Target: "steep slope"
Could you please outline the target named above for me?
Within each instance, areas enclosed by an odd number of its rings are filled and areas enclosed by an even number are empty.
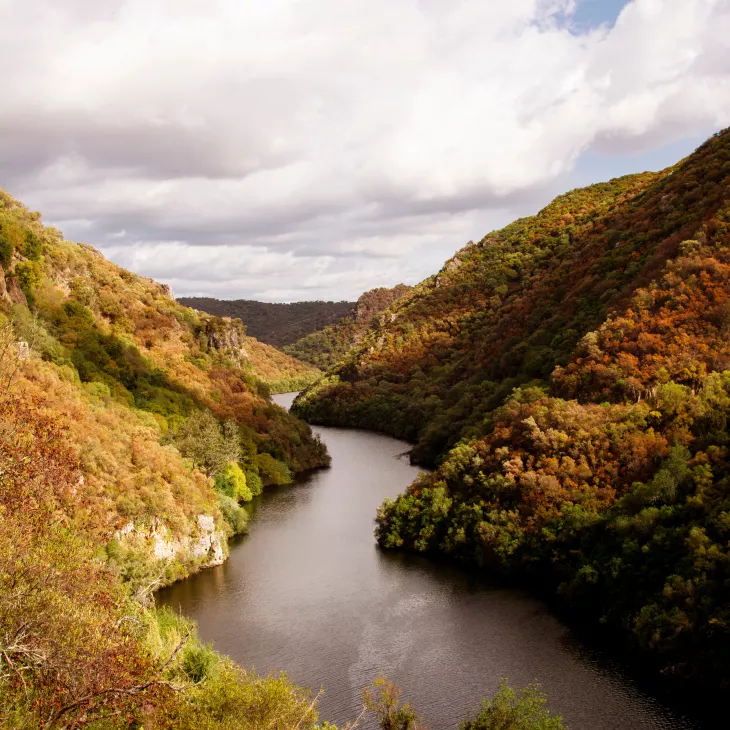
[[[283,353],[274,347],[247,335],[246,327],[240,320],[226,317],[207,316],[201,312],[196,316],[206,323],[208,344],[213,348],[233,355],[233,362],[243,370],[254,375],[257,381],[265,385],[271,393],[289,392],[302,389],[316,381],[322,374],[319,369]]]
[[[182,297],[177,300],[182,304],[217,316],[239,318],[244,322],[250,335],[262,342],[280,348],[292,344],[304,336],[328,326],[347,315],[353,305],[353,302],[332,302],[316,301],[285,303],[270,303],[247,300],[222,300],[204,297]]]
[[[321,370],[313,365],[300,360],[252,337],[246,337],[243,341],[243,347],[247,355],[247,359],[256,375],[261,380],[267,385],[271,393],[281,393],[299,391],[310,385],[320,378],[323,374]]]
[[[142,562],[165,558],[168,578],[207,561],[220,562],[226,550],[224,534],[242,527],[246,518],[234,500],[259,491],[262,483],[288,481],[292,473],[328,463],[324,448],[307,426],[269,402],[267,380],[301,375],[299,366],[288,371],[289,359],[247,337],[241,323],[194,312],[176,303],[165,287],[114,266],[89,246],[64,241],[58,231],[42,226],[38,216],[2,192],[0,196],[0,322],[21,356],[16,374],[21,392],[40,399],[40,407],[72,416],[64,435],[79,462],[90,527],[107,541],[115,531],[126,546],[138,545],[146,555]],[[232,469],[249,488],[236,494],[226,485]]]
[[[164,287],[114,266],[91,247],[71,243],[12,198],[0,192],[0,727],[191,728],[314,728],[317,714],[309,693],[280,676],[262,677],[246,672],[199,641],[191,622],[151,606],[150,593],[163,584],[225,559],[228,536],[246,529],[247,514],[241,505],[268,485],[290,482],[294,472],[327,464],[329,456],[309,427],[269,401],[266,381],[301,372],[301,365],[289,373],[290,359],[246,336],[241,322],[199,314],[176,303]]]
[[[441,466],[379,509],[377,532],[380,545],[445,555],[493,570],[523,575],[561,596],[567,606],[620,632],[629,645],[646,653],[664,673],[726,686],[730,681],[730,472],[727,425],[730,414],[730,317],[730,132],[713,136],[685,161],[662,173],[633,176],[563,195],[535,217],[521,220],[460,251],[439,273],[390,309],[383,325],[297,401],[296,411],[313,421],[376,427],[415,441],[414,458]]]
[[[285,352],[300,360],[311,364],[323,370],[331,368],[354,347],[360,343],[371,328],[381,326],[379,315],[398,299],[405,296],[412,288],[401,284],[391,288],[377,288],[364,293],[346,315],[336,322],[320,330],[307,335],[291,345],[284,348]]]
[[[636,288],[647,284],[658,274],[667,259],[676,256],[681,242],[690,238],[721,206],[725,196],[723,158],[726,142],[724,137],[709,142],[681,166],[662,172],[631,176],[562,195],[537,215],[516,222],[459,251],[438,274],[419,285],[406,299],[396,302],[383,323],[328,373],[328,377],[295,404],[295,410],[312,422],[350,424],[383,430],[414,442],[414,459],[430,465],[461,438],[479,434],[479,422],[504,400],[514,386],[533,380],[547,381],[556,365],[566,365],[577,342],[626,302]]]
[[[159,446],[157,428],[130,408],[111,402],[95,389],[86,390],[64,370],[35,359],[25,360],[6,321],[0,328],[0,672],[0,725],[4,728],[93,728],[111,730],[134,727],[200,730],[215,727],[284,730],[296,726],[313,730],[317,715],[309,692],[293,686],[282,676],[257,677],[201,643],[191,623],[169,611],[156,611],[149,601],[149,591],[189,569],[221,559],[220,518],[213,489],[204,475],[182,462],[178,451]],[[152,519],[152,535],[134,534],[124,528],[109,540],[116,514],[128,519],[138,506]],[[186,542],[185,525],[192,517],[198,532]],[[147,552],[145,536],[151,539],[153,550]]]

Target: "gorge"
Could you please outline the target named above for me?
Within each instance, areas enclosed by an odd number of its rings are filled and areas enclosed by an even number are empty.
[[[408,464],[406,443],[368,431],[325,427],[316,429],[332,456],[332,468],[308,473],[294,486],[267,491],[254,507],[250,534],[232,546],[229,561],[167,588],[159,595],[162,603],[197,620],[202,638],[247,668],[254,666],[261,673],[285,669],[294,683],[326,690],[319,703],[321,716],[339,724],[356,717],[362,688],[384,673],[397,682],[431,728],[456,728],[468,709],[476,707],[482,697],[493,694],[502,676],[518,687],[538,680],[547,693],[551,710],[562,715],[568,727],[608,730],[623,728],[675,730],[708,727],[662,705],[638,686],[617,663],[582,644],[540,601],[526,591],[500,587],[457,567],[430,562],[420,557],[377,550],[371,520],[383,497],[396,497],[417,475],[418,469]],[[274,401],[288,408],[294,394],[274,395]]]

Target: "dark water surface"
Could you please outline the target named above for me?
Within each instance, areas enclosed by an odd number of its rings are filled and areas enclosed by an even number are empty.
[[[382,673],[396,681],[433,730],[456,727],[466,711],[494,692],[502,676],[516,687],[538,680],[548,694],[551,709],[561,714],[572,730],[611,730],[700,728],[643,692],[619,667],[582,645],[542,602],[525,592],[482,585],[466,571],[413,557],[378,551],[373,536],[373,515],[384,497],[396,497],[419,472],[402,456],[406,443],[364,431],[318,428],[333,458],[332,469],[314,472],[295,486],[271,491],[257,502],[248,535],[233,546],[228,563],[192,577],[160,593],[160,600],[198,621],[202,637],[246,666],[263,673],[284,668],[296,683],[326,690],[320,704],[320,717],[340,724],[358,715],[361,689]],[[275,396],[276,402],[288,408],[294,394]]]

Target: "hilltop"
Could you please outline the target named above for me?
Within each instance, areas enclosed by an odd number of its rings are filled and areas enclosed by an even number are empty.
[[[306,362],[322,370],[328,369],[335,365],[344,355],[361,342],[370,329],[381,326],[382,313],[396,301],[407,294],[412,288],[402,283],[392,288],[381,287],[365,292],[340,320],[300,339],[293,344],[283,348],[285,352],[301,361]]]
[[[730,469],[727,428],[730,397],[730,131],[713,136],[686,159],[665,171],[632,175],[562,195],[535,216],[524,218],[463,248],[435,275],[395,302],[365,338],[295,402],[294,411],[311,422],[373,428],[413,442],[412,460],[437,467],[379,510],[376,533],[381,546],[446,556],[541,585],[584,619],[592,618],[651,659],[664,674],[724,685],[730,682]]]
[[[311,301],[288,303],[270,303],[247,300],[222,300],[204,297],[180,297],[177,302],[198,310],[223,317],[238,318],[244,322],[250,335],[262,342],[280,348],[291,344],[311,333],[320,330],[337,321],[349,313],[354,303],[343,301],[337,302]]]

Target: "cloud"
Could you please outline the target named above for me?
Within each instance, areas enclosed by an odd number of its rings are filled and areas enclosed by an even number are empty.
[[[173,284],[176,292],[235,297],[355,297],[363,288],[425,278],[465,242],[540,206],[570,183],[572,170],[581,156],[641,156],[729,123],[730,105],[730,8],[724,0],[635,0],[591,25],[589,0],[512,0],[508,3],[429,0],[277,0],[243,3],[233,0],[121,0],[98,2],[35,0],[0,0],[0,64],[13,72],[2,75],[0,116],[0,183],[73,237],[92,243],[121,264]]]

